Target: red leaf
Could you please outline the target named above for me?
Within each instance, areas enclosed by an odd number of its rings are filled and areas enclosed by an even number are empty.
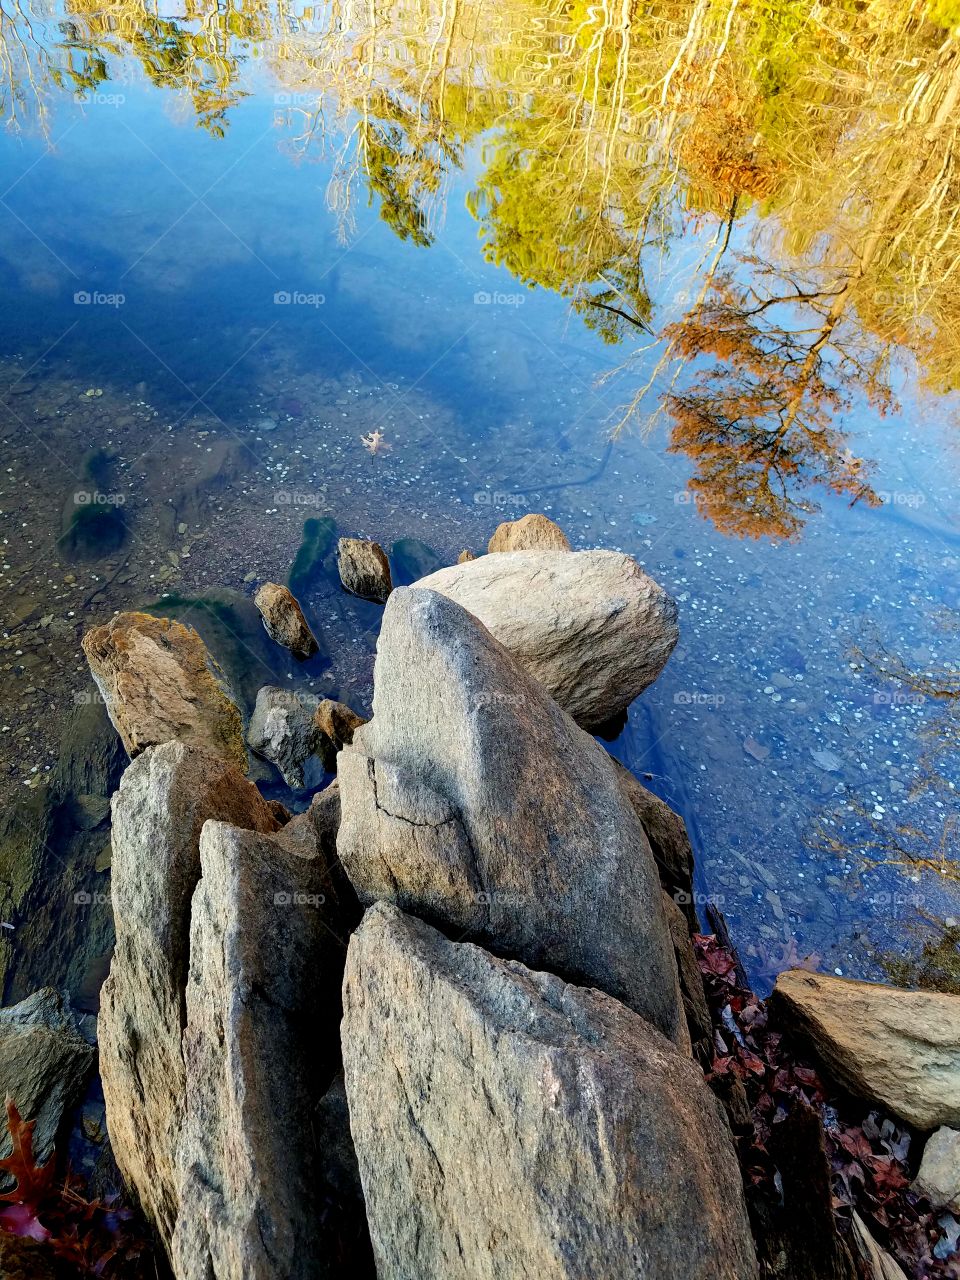
[[[0,1160],[0,1170],[11,1174],[16,1180],[16,1187],[0,1196],[0,1201],[29,1206],[35,1213],[52,1188],[54,1172],[54,1162],[51,1157],[43,1167],[36,1166],[32,1145],[35,1121],[24,1122],[12,1098],[7,1096],[6,1100],[7,1122],[13,1146],[10,1155]]]

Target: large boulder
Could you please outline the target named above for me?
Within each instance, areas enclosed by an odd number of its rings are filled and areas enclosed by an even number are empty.
[[[306,619],[298,601],[286,586],[266,581],[258,590],[253,600],[261,615],[265,628],[272,639],[302,660],[309,658],[318,652],[319,645]]]
[[[144,1210],[166,1244],[171,1240],[179,1203],[176,1151],[185,1116],[186,1075],[181,1045],[189,954],[190,902],[200,876],[199,838],[205,820],[215,818],[263,832],[275,831],[280,824],[253,784],[220,758],[179,743],[170,743],[144,751],[127,769],[113,801],[112,893],[117,941],[109,975],[103,987],[99,1025],[100,1064],[111,1143],[121,1172],[140,1197]]]
[[[782,1021],[804,1035],[833,1078],[854,1094],[878,1103],[915,1127],[926,1130],[943,1125],[960,1126],[960,996],[908,990],[800,970],[790,970],[780,974],[772,997]]]
[[[351,939],[344,987],[343,1054],[350,1115],[380,1280],[597,1280],[636,1280],[748,1280],[758,1274],[738,1167],[726,1121],[696,1065],[643,1020],[601,992],[567,985],[558,978],[491,955],[474,945],[452,943],[423,923],[378,903]]]
[[[79,1097],[96,1052],[79,1034],[75,1022],[59,993],[51,988],[42,988],[17,1004],[0,1009],[0,1098],[12,1098],[23,1120],[34,1121],[33,1152],[41,1165],[49,1158],[64,1110]],[[0,1143],[0,1154],[8,1156],[13,1146],[4,1118],[0,1123],[3,1133]]]
[[[649,841],[660,875],[662,886],[682,911],[692,931],[696,932],[699,928],[694,899],[694,856],[683,819],[661,799],[642,785],[618,760],[613,762],[620,785],[638,817]]]
[[[445,568],[421,580],[417,586],[442,593],[475,615],[518,661],[577,722],[591,729],[619,715],[659,675],[678,640],[677,611],[674,600],[628,556],[611,551],[595,550],[574,553],[554,550],[506,552]]]
[[[490,538],[487,549],[489,553],[498,553],[523,550],[548,550],[571,551],[570,543],[563,531],[558,525],[543,514],[533,513],[516,520],[501,523]]]
[[[375,665],[373,718],[337,758],[342,810],[337,852],[362,902],[387,899],[442,926],[488,943],[499,952],[609,992],[647,1018],[666,1035],[688,1045],[671,937],[665,916],[657,870],[643,828],[622,790],[607,752],[573,722],[474,617],[443,595],[417,587],[396,589],[385,610]]]
[[[242,717],[221,671],[195,630],[176,621],[137,612],[126,612],[85,634],[82,643],[93,677],[105,701],[108,713],[131,759],[150,746],[174,740],[209,751],[245,769],[247,760],[242,731]]]
[[[287,847],[283,837],[244,831],[222,822],[207,822],[200,839],[201,877],[193,899],[183,1052],[186,1069],[185,1114],[178,1152],[180,1206],[170,1255],[178,1280],[207,1280],[211,1276],[249,1280],[310,1280],[335,1274],[321,1227],[323,1160],[313,1134],[312,1119],[339,1064],[340,981],[346,937],[341,936],[324,860]]]

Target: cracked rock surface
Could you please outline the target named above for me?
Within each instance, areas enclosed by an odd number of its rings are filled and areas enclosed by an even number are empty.
[[[342,819],[336,848],[361,901],[388,900],[445,928],[465,933],[504,954],[609,992],[679,1043],[689,1046],[673,951],[656,866],[644,831],[606,753],[562,711],[475,618],[443,595],[417,587],[396,589],[385,610],[376,659],[373,716],[338,758]]]
[[[752,1280],[758,1274],[739,1172],[726,1120],[697,1066],[643,1020],[601,992],[567,985],[558,978],[491,955],[474,945],[452,943],[427,925],[386,904],[375,905],[351,940],[344,986],[343,1052],[351,1122],[380,1280],[737,1280]]]

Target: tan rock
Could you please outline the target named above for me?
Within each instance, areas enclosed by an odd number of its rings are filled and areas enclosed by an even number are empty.
[[[806,1037],[832,1076],[852,1093],[878,1103],[919,1129],[931,1129],[941,1125],[960,1126],[960,996],[913,991],[800,970],[789,970],[778,976],[773,997],[782,1018]]]
[[[570,543],[560,527],[543,514],[529,514],[517,520],[501,523],[492,536],[488,545],[488,553],[528,550],[542,550],[571,551]]]
[[[639,1017],[612,998],[447,938],[418,920],[382,902],[371,909],[350,942],[344,988],[343,1055],[351,1122],[380,1280],[635,1280],[752,1280],[758,1273],[739,1171],[726,1119],[696,1064]]]
[[[385,553],[378,543],[354,538],[340,538],[338,542],[338,567],[342,584],[347,591],[360,597],[382,603],[386,601],[393,587],[389,562]]]
[[[921,1166],[911,1189],[928,1199],[935,1209],[947,1208],[954,1213],[960,1213],[960,1131],[943,1125],[929,1137],[923,1151]]]
[[[336,767],[336,754],[345,746],[349,746],[353,741],[354,734],[366,721],[345,704],[331,699],[322,699],[317,707],[313,720],[315,728],[321,736],[317,750],[328,771],[334,771]]]
[[[457,561],[458,564],[465,564],[477,558],[471,551],[465,549],[460,552]]]
[[[297,658],[306,659],[318,652],[319,645],[304,615],[299,603],[287,587],[268,581],[260,587],[254,598],[254,602],[261,615],[267,632],[275,642],[291,651]]]
[[[247,766],[240,711],[234,701],[223,674],[195,630],[175,621],[137,612],[125,612],[87,633],[81,643],[94,679],[104,699],[107,711],[131,759],[150,746],[176,741],[211,752],[245,770]]]

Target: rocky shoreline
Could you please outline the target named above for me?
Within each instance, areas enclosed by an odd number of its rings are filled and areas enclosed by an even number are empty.
[[[81,1091],[96,1040],[110,1150],[177,1280],[378,1275],[383,1280],[554,1277],[710,1278],[959,1276],[960,1134],[960,999],[790,970],[766,1007],[751,997],[721,920],[697,920],[692,852],[681,819],[610,756],[595,736],[657,678],[678,639],[677,605],[631,558],[613,551],[572,551],[561,529],[537,515],[497,528],[486,553],[397,588],[377,544],[342,538],[337,555],[344,589],[383,605],[370,718],[299,688],[262,686],[247,724],[226,674],[191,627],[149,614],[122,613],[84,636],[84,654],[129,761],[112,798],[110,911],[116,935],[96,1022],[79,1038],[56,991],[39,992],[0,1014],[0,1071],[22,1116],[51,1137]],[[28,1098],[9,1047],[41,1005],[74,1049]],[[255,598],[271,642],[308,661],[316,634],[289,587],[265,583]],[[0,1163],[21,1179],[0,1216],[0,1261],[13,1275],[17,1248],[56,1250],[57,1236],[16,1229],[43,1220],[17,1168]],[[295,815],[250,780],[251,756],[274,764],[292,787],[315,787],[308,809]]]

